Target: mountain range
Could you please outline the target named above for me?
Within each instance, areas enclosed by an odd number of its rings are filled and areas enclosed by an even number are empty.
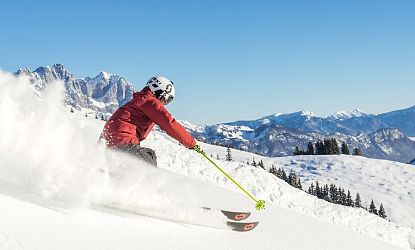
[[[358,109],[352,112],[338,112],[334,115],[327,117],[320,117],[309,111],[303,111],[285,114],[277,114],[264,117],[257,120],[249,121],[240,121],[224,123],[228,125],[246,126],[254,129],[259,126],[267,124],[272,125],[276,124],[282,126],[297,129],[303,132],[316,132],[324,134],[340,133],[357,136],[362,133],[372,133],[380,129],[389,128],[397,128],[408,136],[415,136],[415,105],[409,108],[376,115],[372,114],[367,114]]]
[[[123,77],[119,76],[102,71],[96,76],[92,78],[88,77],[82,78],[77,78],[72,74],[61,64],[56,64],[51,67],[39,67],[33,71],[27,68],[21,69],[14,73],[16,77],[28,77],[32,84],[34,90],[37,95],[41,95],[43,90],[52,82],[61,81],[65,84],[65,100],[66,104],[71,106],[77,110],[88,109],[107,116],[111,114],[119,107],[123,105],[131,99],[134,91],[134,86]]]
[[[255,153],[266,156],[275,157],[292,155],[293,149],[297,146],[302,149],[306,149],[308,143],[329,138],[335,138],[339,143],[344,142],[348,144],[349,148],[358,148],[362,150],[362,155],[372,158],[385,159],[407,163],[411,161],[415,154],[415,142],[410,139],[403,133],[397,129],[393,128],[383,128],[371,133],[362,133],[356,136],[346,134],[337,132],[332,134],[326,134],[315,132],[305,132],[298,129],[292,128],[270,123],[265,124],[255,127],[242,126],[238,125],[220,124],[208,126],[196,126],[186,122],[181,122],[191,133],[198,140],[217,145],[227,146]]]
[[[269,115],[256,120],[238,121],[220,124],[199,126],[186,121],[180,121],[191,133],[198,140],[214,144],[232,147],[267,156],[282,156],[291,155],[296,145],[304,149],[308,142],[314,142],[328,137],[335,138],[340,142],[345,142],[352,148],[360,148],[363,155],[368,157],[398,161],[408,163],[415,157],[415,142],[407,136],[415,137],[415,105],[409,108],[376,115],[366,113],[358,109],[351,111],[340,111],[328,117],[321,117],[309,111],[302,111],[291,113]],[[94,77],[77,78],[72,74],[61,64],[56,64],[51,67],[40,67],[33,71],[27,68],[19,69],[14,75],[18,77],[28,77],[32,84],[34,92],[39,96],[49,83],[61,80],[65,86],[65,100],[66,104],[78,110],[84,109],[94,112],[98,115],[110,116],[116,109],[131,99],[134,91],[134,86],[123,77],[108,73],[103,71]]]

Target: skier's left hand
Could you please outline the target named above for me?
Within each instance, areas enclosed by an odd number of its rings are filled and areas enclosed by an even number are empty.
[[[193,148],[189,148],[191,149],[199,152],[200,150],[201,152],[201,149],[199,145],[195,145]]]

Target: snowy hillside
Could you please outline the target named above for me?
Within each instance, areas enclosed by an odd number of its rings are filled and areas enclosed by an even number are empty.
[[[35,98],[28,83],[0,71],[0,115],[8,118],[0,123],[0,249],[276,249],[409,249],[415,249],[415,229],[384,220],[361,209],[339,206],[318,199],[290,186],[286,183],[265,171],[245,164],[246,160],[259,156],[244,152],[234,152],[234,157],[242,161],[225,162],[219,159],[219,164],[256,197],[267,201],[266,211],[253,212],[252,219],[261,221],[259,227],[250,233],[236,233],[224,229],[222,216],[214,212],[205,212],[198,207],[205,206],[229,209],[253,210],[254,204],[237,190],[225,177],[195,152],[182,147],[162,133],[153,132],[143,144],[156,150],[159,160],[159,169],[152,168],[140,161],[124,154],[107,151],[103,145],[96,143],[104,122],[75,113],[71,113],[62,105],[64,98],[62,85],[52,83],[41,100]],[[414,170],[408,165],[350,157],[334,159],[329,157],[289,158],[263,158],[267,164],[272,163],[300,169],[306,178],[306,169],[310,170],[309,179],[313,174],[309,166],[316,167],[321,176],[330,164],[334,170],[328,178],[339,172],[338,178],[352,178],[366,185],[362,190],[373,186],[373,196],[384,193],[378,185],[380,177],[390,191],[390,197],[384,201],[386,208],[391,200],[404,211],[413,199],[413,186]],[[224,155],[225,148],[201,143],[206,152]],[[399,203],[392,198],[408,190],[412,193],[400,198],[406,201]],[[342,163],[351,164],[350,171],[342,170]],[[355,173],[359,167],[366,167],[359,173]]]
[[[303,189],[308,188],[312,182],[319,181],[320,184],[334,184],[350,190],[354,196],[357,191],[366,203],[361,205],[369,207],[368,202],[373,199],[384,204],[389,220],[408,226],[415,227],[415,220],[413,208],[415,207],[415,168],[407,164],[382,160],[371,159],[358,156],[298,156],[271,158],[261,156],[241,151],[232,150],[234,159],[240,162],[252,162],[253,158],[258,163],[261,159],[267,168],[273,165],[278,168],[282,167],[288,173],[290,169],[296,171],[301,178]],[[226,150],[215,146],[207,146],[206,151],[214,155],[220,154],[224,158]],[[375,205],[379,207],[379,202]]]

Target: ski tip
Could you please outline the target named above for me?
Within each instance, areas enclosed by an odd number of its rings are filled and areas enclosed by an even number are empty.
[[[247,232],[252,230],[258,226],[259,222],[227,222],[227,227],[228,225],[231,229],[231,230],[239,232]]]

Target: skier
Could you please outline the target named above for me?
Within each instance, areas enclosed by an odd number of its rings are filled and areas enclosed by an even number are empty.
[[[116,149],[133,154],[143,159],[156,167],[157,165],[157,158],[154,150],[140,146],[140,142],[144,140],[156,124],[184,146],[192,150],[196,145],[195,139],[187,132],[183,126],[179,124],[165,108],[164,106],[170,103],[173,99],[175,94],[175,90],[173,82],[162,76],[157,76],[150,79],[142,90],[133,94],[133,99],[128,102],[117,110],[106,123],[100,137],[106,140],[107,147]]]

